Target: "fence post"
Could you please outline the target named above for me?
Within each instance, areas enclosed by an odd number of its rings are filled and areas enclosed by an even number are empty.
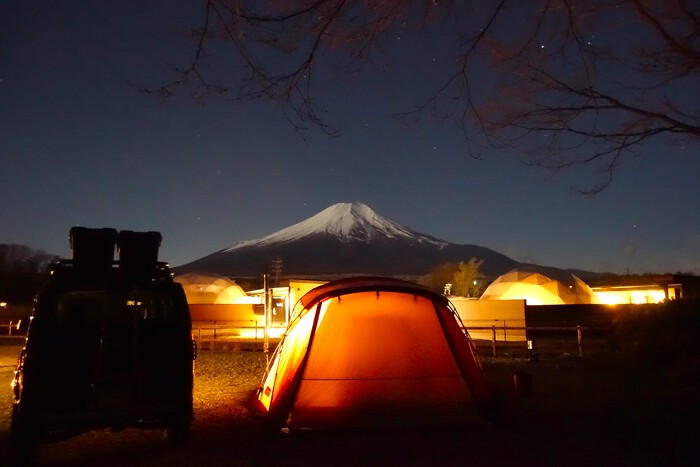
[[[497,352],[496,351],[496,325],[493,325],[492,328],[492,353],[493,357],[496,357]]]
[[[529,354],[530,354],[529,360],[534,362],[539,361],[539,356],[537,352],[537,347],[536,340],[534,339],[527,339],[527,349],[529,350]]]
[[[258,334],[259,326],[257,320],[252,322],[255,330],[255,339],[254,348],[257,352],[258,348]]]
[[[583,357],[582,340],[582,327],[579,325],[577,325],[577,335],[578,351],[579,357]]]

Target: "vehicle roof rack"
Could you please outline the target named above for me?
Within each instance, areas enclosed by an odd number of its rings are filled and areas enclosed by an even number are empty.
[[[109,274],[116,274],[129,281],[140,281],[172,279],[173,275],[170,271],[168,263],[158,260],[158,253],[162,238],[160,232],[151,231],[145,232],[137,232],[129,230],[118,231],[113,228],[101,228],[73,227],[70,231],[70,243],[73,255],[71,259],[64,259],[58,262],[52,269],[52,273],[71,273],[88,276],[98,277]],[[118,260],[115,260],[115,248],[119,252]]]

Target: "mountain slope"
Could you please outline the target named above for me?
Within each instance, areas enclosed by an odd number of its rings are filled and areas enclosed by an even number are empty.
[[[400,224],[379,215],[363,203],[336,203],[308,219],[259,239],[239,242],[222,251],[231,252],[250,247],[260,247],[302,240],[307,237],[329,236],[343,243],[349,243],[356,241],[363,243],[370,243],[376,240],[380,241],[390,239],[403,240],[409,243],[431,243],[440,247],[448,244],[432,237],[418,233]]]
[[[519,263],[506,256],[484,247],[454,244],[420,233],[378,214],[366,205],[359,203],[338,203],[303,221],[259,239],[243,241],[187,264],[174,268],[178,274],[195,271],[215,273],[233,277],[258,277],[269,268],[270,263],[276,258],[282,259],[282,275],[287,276],[327,276],[373,274],[410,276],[423,275],[436,265],[448,262],[466,261],[473,257],[483,260],[482,271],[485,275],[494,277],[516,267]]]

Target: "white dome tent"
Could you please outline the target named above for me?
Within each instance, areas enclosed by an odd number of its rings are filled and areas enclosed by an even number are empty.
[[[516,269],[498,277],[484,292],[479,300],[525,300],[528,305],[597,304],[599,301],[592,289],[575,275],[571,274],[566,277],[562,277],[557,280],[538,272]]]
[[[187,273],[174,278],[174,281],[181,284],[185,292],[189,304],[230,304],[250,301],[245,291],[233,281],[223,276],[194,273]]]

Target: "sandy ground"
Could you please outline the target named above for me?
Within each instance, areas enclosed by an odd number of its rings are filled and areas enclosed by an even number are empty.
[[[38,448],[37,464],[47,466],[102,465],[236,466],[325,465],[390,465],[555,466],[568,465],[653,466],[696,465],[699,453],[697,434],[700,430],[700,380],[693,364],[684,367],[623,361],[599,355],[580,358],[562,354],[545,356],[535,363],[520,355],[482,358],[488,377],[499,395],[502,417],[499,423],[477,425],[458,430],[432,431],[411,430],[329,433],[265,433],[247,411],[245,401],[261,376],[265,362],[262,352],[230,351],[202,351],[198,360],[195,384],[195,422],[191,439],[181,448],[171,448],[157,431],[127,430],[117,433],[98,431]],[[0,421],[0,449],[7,453],[11,398],[9,384],[19,345],[0,345]],[[518,394],[513,384],[514,372],[526,372],[532,376],[532,394]]]

